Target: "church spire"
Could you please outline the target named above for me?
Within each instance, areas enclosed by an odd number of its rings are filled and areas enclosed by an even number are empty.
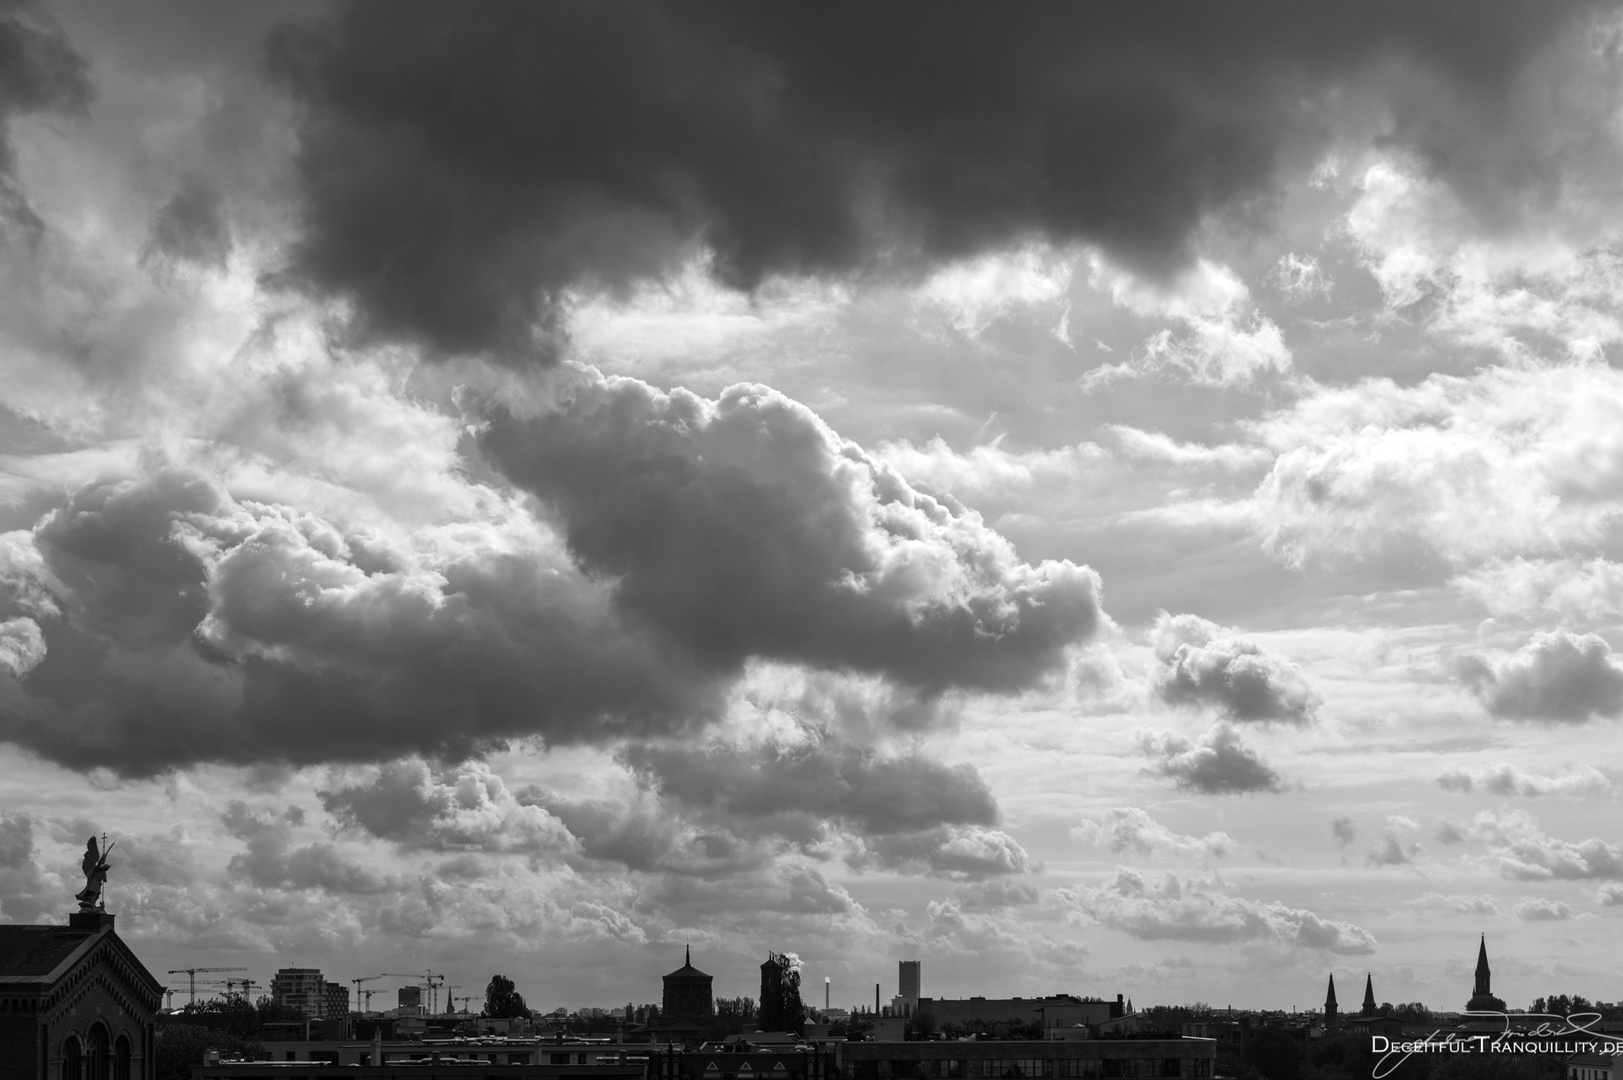
[[[1372,984],[1372,974],[1367,973],[1366,980],[1366,988],[1362,1008],[1363,1014],[1367,1016],[1374,1015],[1377,1010],[1377,1006]]]
[[[686,946],[685,961],[685,966],[691,966],[691,946],[690,944]]]
[[[1476,995],[1485,996],[1490,994],[1490,984],[1491,974],[1485,946],[1485,934],[1483,934],[1479,945],[1479,954],[1475,971],[1475,987],[1474,991]]]
[[[1337,1020],[1338,1006],[1336,998],[1333,974],[1333,971],[1329,977],[1326,1001],[1324,1005],[1324,1019],[1327,1027],[1335,1025]]]

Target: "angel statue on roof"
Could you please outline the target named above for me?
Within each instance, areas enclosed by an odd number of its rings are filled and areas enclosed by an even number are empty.
[[[101,896],[108,873],[109,867],[107,860],[113,845],[108,843],[104,848],[99,847],[97,839],[93,836],[87,841],[87,848],[81,865],[87,879],[85,888],[75,895],[82,912],[92,912],[105,909]]]

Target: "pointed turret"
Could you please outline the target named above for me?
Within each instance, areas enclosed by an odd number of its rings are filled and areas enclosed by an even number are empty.
[[[1467,1005],[1467,1011],[1504,1012],[1505,1003],[1491,994],[1491,973],[1487,957],[1484,933],[1479,943],[1479,953],[1476,965],[1473,994]]]

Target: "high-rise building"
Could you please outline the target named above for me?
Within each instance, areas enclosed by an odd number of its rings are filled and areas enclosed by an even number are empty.
[[[397,990],[397,1006],[403,1015],[420,1015],[422,1007],[422,988],[418,986],[403,986]]]
[[[271,996],[274,1003],[279,1006],[299,1010],[312,1019],[323,1018],[325,1003],[325,981],[320,969],[284,968],[276,972],[271,982]]]
[[[921,960],[904,960],[899,962],[899,981],[898,996],[904,999],[909,1012],[917,1012],[921,989]]]
[[[324,980],[323,987],[323,1019],[343,1019],[348,1016],[350,988],[343,984]]]

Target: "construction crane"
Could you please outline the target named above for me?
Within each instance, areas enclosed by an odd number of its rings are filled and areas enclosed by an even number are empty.
[[[223,980],[227,997],[241,996],[243,1000],[250,1000],[252,986],[260,985],[257,981],[245,978],[241,979],[228,979]],[[240,986],[240,993],[235,989]]]
[[[233,972],[249,970],[244,967],[197,967],[186,969],[169,969],[166,973],[172,974],[183,973],[188,974],[189,979],[190,1003],[195,1004],[196,975],[201,972]]]
[[[426,970],[422,972],[410,973],[383,973],[384,976],[426,980],[420,985],[429,991],[430,1001],[428,1011],[430,1015],[436,1015],[437,995],[437,990],[447,977],[443,974]]]
[[[354,999],[357,1010],[361,1012],[369,1011],[370,997],[374,990],[361,991],[361,984],[383,978],[382,975],[357,978],[350,980],[354,987]],[[362,993],[365,993],[365,1007],[361,1003]]]
[[[227,983],[221,980],[193,980],[187,986],[168,988],[165,992],[170,994],[183,991],[189,991],[192,995],[195,1002],[195,994],[198,989],[203,990],[205,994],[217,994],[227,987]],[[226,988],[225,992],[229,995],[230,991]]]
[[[475,1000],[475,996],[470,995],[468,996],[458,996],[453,1000],[463,1002],[463,1007],[462,1012],[467,1012],[471,1011],[467,1007],[471,1001]]]

